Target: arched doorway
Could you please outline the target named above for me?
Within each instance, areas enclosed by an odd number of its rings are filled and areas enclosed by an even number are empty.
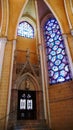
[[[42,117],[41,113],[43,104],[39,102],[43,99],[42,98],[43,94],[42,96],[42,90],[39,85],[35,77],[29,73],[26,73],[22,75],[16,82],[18,89],[18,91],[19,95],[23,94],[24,92],[26,96],[26,100],[28,103],[28,98],[27,100],[29,93],[31,97],[30,100],[32,97],[32,101],[34,104],[33,103],[34,109],[33,107],[34,111],[32,112],[34,115],[34,117],[33,118],[31,117],[28,119],[32,119],[30,118],[34,119],[41,119]],[[29,113],[28,110],[27,111],[26,109],[27,113]],[[40,99],[41,97],[41,100]]]
[[[33,75],[28,72],[24,74],[23,74],[19,77],[17,79],[11,91],[11,99],[10,112],[8,124],[10,125],[10,129],[12,126],[12,129],[14,125],[18,123],[18,125],[21,121],[21,123],[25,123],[25,121],[38,120],[43,120],[44,118],[43,100],[43,93],[41,88],[38,83],[36,79]]]

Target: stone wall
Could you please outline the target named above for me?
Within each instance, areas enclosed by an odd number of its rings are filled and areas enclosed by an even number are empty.
[[[73,130],[73,81],[69,81],[69,82],[59,84],[50,86],[49,89],[50,107],[51,116],[52,128],[54,130]]]

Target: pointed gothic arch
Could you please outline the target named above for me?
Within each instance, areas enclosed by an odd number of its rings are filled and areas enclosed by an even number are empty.
[[[0,25],[1,23],[0,29],[1,35],[2,35],[6,36],[7,34],[8,29],[9,15],[9,5],[8,0],[4,1],[1,0],[1,4],[0,2],[1,6],[1,21]]]
[[[57,22],[59,26],[59,28],[61,32],[61,34],[65,48],[65,52],[67,56],[69,68],[70,70],[70,74],[71,80],[73,76],[72,72],[73,73],[72,65],[72,61],[71,56],[69,53],[69,49],[68,44],[64,36],[63,35],[62,31],[64,30],[61,30],[61,26],[59,25],[58,20]],[[42,36],[42,43],[44,43],[46,39],[45,39],[44,35],[45,31],[43,30],[42,30],[44,27],[44,26],[47,22],[47,20],[48,22],[50,18],[51,19],[55,18],[57,20],[52,13],[50,13],[46,15],[43,19],[41,23],[41,27]],[[45,52],[45,59],[47,62],[46,55],[46,49]],[[47,76],[48,78],[48,74],[47,72]],[[46,46],[44,45],[43,45],[44,47]],[[48,32],[49,34],[49,31]],[[43,34],[43,32],[44,32],[44,33]],[[49,41],[48,40],[48,42],[49,42]],[[48,55],[49,57],[49,54]],[[45,62],[45,64],[46,64],[46,63]],[[48,80],[48,79],[47,78],[47,80]]]
[[[19,77],[16,81],[15,85],[17,89],[19,89],[21,84],[23,80],[26,80],[26,78],[30,78],[28,79],[33,83],[34,87],[35,92],[36,91],[40,91],[40,87],[36,79],[33,75],[28,72],[24,74]]]
[[[45,3],[51,11],[52,12],[51,15],[55,15],[54,16],[57,20],[62,31],[63,34],[64,32],[64,28],[63,30],[62,24],[56,13],[55,13],[53,9],[47,0],[44,0]],[[42,20],[46,20],[44,19],[49,15],[45,15],[47,16]]]
[[[25,7],[28,2],[28,0],[26,0],[23,6],[23,8],[22,8],[19,16],[18,19],[15,31],[15,39],[17,36],[17,28],[19,24],[21,16],[22,16],[23,12]]]

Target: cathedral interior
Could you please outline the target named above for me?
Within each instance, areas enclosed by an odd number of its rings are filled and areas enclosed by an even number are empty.
[[[0,0],[0,130],[73,130],[73,0]]]

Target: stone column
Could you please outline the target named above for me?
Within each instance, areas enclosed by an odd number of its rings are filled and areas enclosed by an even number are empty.
[[[44,45],[42,39],[41,29],[40,25],[39,18],[38,10],[37,1],[35,1],[36,8],[37,20],[37,25],[38,37],[39,45],[38,43],[39,50],[40,60],[41,66],[41,70],[42,84],[43,95],[44,109],[44,115],[46,120],[49,125],[50,129],[51,128],[51,124],[50,115],[49,102],[48,90],[48,86],[47,77],[46,79],[47,75],[47,72],[44,70],[46,70],[46,66],[44,65],[46,65],[44,61],[45,61],[45,59],[44,54],[45,54],[43,49]]]
[[[72,80],[73,78],[73,66],[72,59],[69,48],[68,43],[68,39],[66,38],[68,38],[67,34],[62,34],[64,40],[66,51],[68,57],[70,68],[72,76]]]
[[[4,53],[5,47],[7,40],[7,38],[0,38],[0,81],[1,79],[2,67],[3,63]]]
[[[49,98],[49,82],[48,69],[47,60],[46,51],[44,38],[44,34],[42,29],[44,24],[42,25],[41,26],[41,37],[42,45],[42,49],[43,63],[43,69],[44,73],[45,85],[46,101],[46,106],[47,118],[47,122],[49,125],[50,130],[51,128],[51,118],[50,113],[51,115],[50,111],[50,107]]]
[[[13,40],[12,42],[13,46],[12,51],[11,64],[10,74],[9,87],[8,94],[8,98],[7,111],[7,116],[8,114],[9,116],[10,108],[10,103],[11,95],[12,83],[12,79],[13,67],[14,58],[14,54],[16,47],[16,40]],[[6,130],[7,130],[8,120],[8,116],[6,118]]]
[[[35,1],[36,12],[37,18],[37,40],[39,43],[38,44],[39,54],[41,67],[41,71],[42,83],[43,96],[43,100],[44,110],[44,114],[46,120],[47,118],[46,105],[46,99],[45,90],[45,86],[44,75],[43,62],[42,50],[41,37],[40,27],[39,18],[38,10],[37,1]]]
[[[12,47],[13,49],[12,39],[11,41],[7,41],[6,45],[5,46],[4,57],[3,55],[4,59],[3,57],[3,62],[1,76],[0,92],[0,128],[1,130],[5,130],[6,119],[7,115],[7,108],[8,104],[7,106],[8,102],[9,91],[10,77],[11,68],[12,54]]]
[[[44,104],[43,102],[44,106],[44,115],[46,120],[47,118],[47,113],[46,108],[47,110],[46,105],[46,97],[45,88],[45,84],[44,75],[45,77],[43,64],[43,59],[42,50],[43,52],[42,46],[43,45],[39,44],[39,51],[40,59],[41,67],[41,71],[42,83],[43,96],[43,100]]]

